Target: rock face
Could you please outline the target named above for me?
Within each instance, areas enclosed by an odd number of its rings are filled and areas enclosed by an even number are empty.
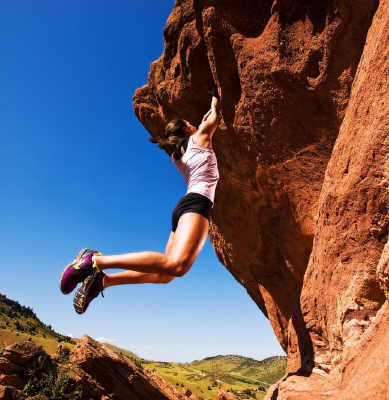
[[[159,376],[144,371],[127,358],[116,353],[106,346],[85,335],[70,354],[60,346],[57,355],[50,357],[38,346],[32,340],[6,347],[0,354],[0,399],[7,400],[48,400],[45,395],[27,396],[43,392],[51,398],[63,398],[101,400],[197,400],[195,396],[190,393],[180,393]]]
[[[133,100],[136,115],[153,136],[161,135],[166,122],[173,118],[184,118],[195,124],[199,123],[209,104],[209,91],[215,84],[221,96],[221,122],[213,140],[221,176],[216,193],[210,236],[218,258],[241,284],[269,319],[279,341],[288,355],[288,375],[269,392],[268,399],[346,399],[389,398],[386,382],[389,376],[388,319],[389,274],[388,213],[389,157],[388,153],[389,111],[389,0],[326,0],[314,3],[303,0],[245,0],[239,1],[177,0],[164,30],[165,48],[161,57],[151,65],[148,84],[136,91]]]

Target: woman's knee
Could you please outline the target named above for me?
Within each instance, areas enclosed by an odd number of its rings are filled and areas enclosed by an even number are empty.
[[[168,275],[161,275],[159,279],[158,283],[161,283],[166,284],[171,282],[175,277],[176,276]]]

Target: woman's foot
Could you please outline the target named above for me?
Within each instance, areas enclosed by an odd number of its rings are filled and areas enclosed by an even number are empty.
[[[94,264],[92,259],[93,255],[102,255],[95,250],[84,248],[78,253],[73,261],[64,268],[62,272],[60,277],[59,284],[60,289],[63,294],[68,294],[72,292],[77,285],[79,283],[83,281],[95,271],[93,270],[98,270],[98,266]]]
[[[104,277],[105,275],[102,271],[94,270],[92,274],[88,276],[80,287],[75,293],[73,302],[75,310],[78,314],[83,314],[89,306],[90,302],[100,294],[104,289]]]

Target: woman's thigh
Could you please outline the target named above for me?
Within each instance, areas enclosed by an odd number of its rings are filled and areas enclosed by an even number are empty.
[[[169,256],[173,246],[174,238],[174,234],[176,234],[172,231],[171,230],[168,241],[165,248],[165,255],[168,256]]]
[[[180,217],[177,228],[174,234],[174,238],[169,255],[173,260],[183,263],[189,269],[202,249],[206,240],[208,234],[209,222],[207,218],[197,213],[189,212],[190,213],[185,213]]]

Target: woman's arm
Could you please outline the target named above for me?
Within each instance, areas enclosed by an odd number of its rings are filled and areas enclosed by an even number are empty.
[[[212,137],[217,128],[218,124],[218,109],[217,111],[218,103],[218,99],[213,95],[211,105],[211,109],[205,114],[196,134],[196,144],[202,147],[212,147],[211,144]]]

